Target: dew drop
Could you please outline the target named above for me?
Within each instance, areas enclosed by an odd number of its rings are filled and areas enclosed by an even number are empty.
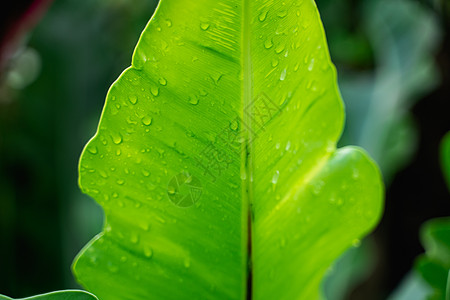
[[[111,135],[113,143],[117,145],[121,144],[123,141],[123,139],[120,133],[115,134]]]
[[[169,19],[166,20],[166,24],[168,27],[172,27],[172,21]]]
[[[273,47],[273,41],[270,37],[270,39],[267,39],[264,44],[264,47],[267,49],[269,49]]]
[[[284,81],[286,77],[287,69],[285,68],[282,72],[280,76],[280,81]]]
[[[151,117],[147,115],[148,116],[144,116],[141,120],[143,125],[148,126],[152,124],[152,119]]]
[[[260,22],[261,21],[262,22],[266,20],[268,12],[269,11],[264,11],[262,12],[261,12],[258,18]]]
[[[316,59],[312,58],[308,67],[308,70],[311,71],[312,71],[314,67],[315,60]]]
[[[151,258],[153,254],[153,252],[152,248],[148,247],[145,247],[144,250],[144,254],[147,258]]]
[[[222,79],[223,75],[224,74],[218,73],[211,75],[210,76],[213,80],[216,85],[218,85],[220,80]]]
[[[189,98],[189,103],[193,105],[197,105],[199,102],[199,100],[197,96],[195,95],[191,95]]]
[[[151,94],[156,97],[159,95],[159,87],[155,86],[152,86],[151,89]]]
[[[86,149],[90,152],[88,153],[94,154],[94,155],[98,153],[98,148],[95,146],[90,146]]]
[[[240,175],[241,180],[246,180],[247,178],[247,173],[244,167],[243,169],[242,167]]]
[[[131,243],[136,244],[139,242],[139,236],[135,233],[131,235],[130,240]]]
[[[210,28],[210,24],[208,23],[201,23],[200,25],[201,29],[205,31],[209,29]]]
[[[283,18],[287,16],[288,12],[286,9],[281,10],[280,12],[278,12],[277,16],[281,18]]]
[[[166,86],[167,84],[167,80],[165,78],[161,77],[159,80],[159,82],[162,86]]]
[[[276,59],[273,59],[272,62],[272,67],[276,67],[279,63],[280,62]]]
[[[185,268],[189,268],[191,264],[189,257],[188,259],[187,257],[184,261],[184,266]]]
[[[122,179],[118,179],[116,182],[117,184],[122,185],[126,182]]]
[[[278,54],[280,54],[285,49],[285,45],[284,44],[280,44],[275,48],[275,52]]]
[[[279,177],[279,172],[277,169],[276,171],[272,178],[272,182],[273,184],[277,184]]]
[[[138,96],[133,96],[135,95],[129,97],[129,99],[130,103],[134,105],[136,104],[138,100],[137,97]]]
[[[232,120],[234,121],[230,122],[230,129],[234,131],[236,131],[238,129],[239,125],[237,121],[236,120]]]
[[[289,150],[291,146],[291,142],[289,140],[286,145],[286,149],[285,147],[286,151],[290,151]]]
[[[314,79],[311,79],[313,80],[309,81],[306,87],[309,91],[310,90],[314,88],[313,87],[315,83]]]

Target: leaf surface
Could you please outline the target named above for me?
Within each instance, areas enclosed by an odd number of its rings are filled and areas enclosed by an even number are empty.
[[[205,0],[188,2],[162,0],[155,14],[142,34],[134,53],[131,65],[110,88],[97,133],[83,152],[80,163],[80,187],[103,206],[106,215],[105,228],[82,252],[73,265],[78,281],[103,299],[318,299],[320,280],[333,260],[374,227],[381,213],[383,188],[377,167],[360,148],[350,147],[336,150],[336,143],[341,133],[344,119],[343,107],[337,86],[335,67],[331,64],[321,22],[314,1],[227,1]]]

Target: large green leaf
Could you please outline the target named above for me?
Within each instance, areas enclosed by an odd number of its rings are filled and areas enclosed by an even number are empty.
[[[104,231],[89,244],[75,261],[74,272],[79,281],[102,299],[246,299],[315,299],[319,297],[319,284],[328,267],[346,248],[359,243],[358,239],[372,229],[381,214],[383,189],[378,168],[360,149],[352,147],[336,150],[336,143],[342,131],[344,113],[321,22],[314,2],[288,0],[283,2],[238,0],[163,1],[141,36],[133,56],[132,64],[111,87],[97,133],[87,146],[80,161],[80,187],[103,206],[106,216]]]
[[[18,299],[16,300],[92,300],[97,299],[95,296],[89,293],[83,291],[71,290],[67,290],[65,291],[59,291],[30,297]],[[13,298],[5,297],[7,296],[0,295],[0,300],[13,300]]]

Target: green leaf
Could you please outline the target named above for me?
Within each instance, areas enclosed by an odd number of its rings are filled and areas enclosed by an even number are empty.
[[[406,275],[402,281],[399,286],[397,286],[393,293],[386,299],[390,300],[422,300],[427,299],[427,296],[433,291],[430,287],[422,278],[417,272],[412,271]]]
[[[359,285],[368,279],[373,272],[376,264],[375,243],[370,237],[361,241],[361,245],[358,247],[353,247],[348,250],[335,261],[327,275],[322,282],[324,296],[328,299],[339,300],[348,299],[349,294]]]
[[[277,4],[270,1],[229,0],[223,1],[206,0],[190,2],[162,0],[154,16],[142,34],[134,53],[131,67],[123,73],[110,89],[97,133],[83,152],[80,163],[80,187],[104,207],[106,218],[104,230],[81,253],[74,263],[74,272],[80,283],[103,299],[283,299],[318,299],[321,279],[332,262],[373,228],[381,215],[383,190],[380,173],[372,160],[360,148],[350,147],[336,150],[336,143],[342,131],[344,112],[337,85],[335,67],[331,64],[322,24],[314,2],[289,0]]]
[[[433,288],[432,299],[440,299],[444,300],[445,298],[448,281],[448,276],[450,269],[450,218],[439,218],[428,221],[421,229],[421,241],[427,253],[418,258],[415,268],[422,276],[425,281]]]
[[[420,99],[435,88],[440,82],[439,69],[433,57],[441,45],[442,35],[437,14],[423,4],[416,1],[402,0],[396,1],[382,0],[360,2],[363,7],[361,19],[358,29],[363,31],[370,41],[373,48],[375,59],[375,70],[370,72],[366,70],[360,71],[344,72],[340,78],[340,86],[345,103],[348,107],[347,114],[348,125],[344,137],[349,142],[360,146],[367,150],[381,168],[385,180],[389,183],[397,172],[408,164],[416,151],[418,139],[414,121],[410,113],[413,105]],[[348,5],[355,5],[349,1]]]
[[[418,257],[415,264],[415,271],[422,276],[422,278],[428,285],[431,290],[427,299],[446,300],[450,300],[450,217],[445,218],[437,218],[430,220],[422,225],[420,233],[421,240],[426,252],[426,253]],[[447,180],[450,179],[450,131],[444,138],[441,145],[441,158],[444,175],[447,176]]]
[[[58,291],[26,298],[16,299],[19,300],[90,300],[97,299],[95,296],[89,293],[83,291],[71,290],[67,290],[65,291]],[[7,296],[0,295],[0,300],[2,299],[7,300],[13,300],[13,298],[5,297]]]

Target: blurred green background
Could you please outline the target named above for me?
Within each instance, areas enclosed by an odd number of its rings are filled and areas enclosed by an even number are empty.
[[[36,27],[22,38],[22,42],[1,75],[0,91],[0,293],[17,298],[59,289],[77,287],[71,274],[70,266],[75,254],[102,228],[102,210],[90,199],[79,191],[77,184],[77,163],[83,147],[95,131],[109,86],[130,63],[132,53],[140,34],[157,4],[156,0],[103,0],[93,1],[55,0]],[[347,126],[340,145],[355,144],[365,147],[381,166],[387,187],[386,212],[378,229],[358,247],[351,249],[330,271],[330,276],[324,283],[324,289],[330,300],[351,299],[386,299],[409,273],[416,256],[423,251],[418,240],[418,229],[424,221],[434,217],[450,215],[450,197],[441,174],[438,152],[440,140],[450,128],[450,0],[317,0],[326,30],[332,58],[338,69],[341,91],[347,108]]]

